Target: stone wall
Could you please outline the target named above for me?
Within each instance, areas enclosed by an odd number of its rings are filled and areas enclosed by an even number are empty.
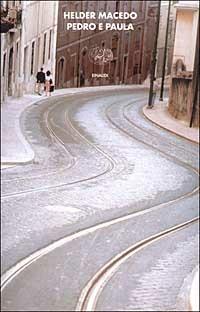
[[[196,102],[197,104],[195,108],[195,112],[194,116],[193,125],[195,127],[199,127],[200,123],[199,122],[199,83],[198,81],[198,85],[197,98],[197,102]]]
[[[190,100],[192,97],[192,79],[190,78],[183,78],[173,77],[172,80],[170,94],[169,102],[169,106],[168,110],[175,118],[185,120],[189,120],[191,109],[191,105]]]
[[[192,78],[187,77],[173,77],[172,79],[170,91],[169,104],[168,109],[170,114],[176,118],[182,120],[186,121],[189,124],[191,116],[192,110],[192,101],[193,97],[192,86]],[[195,113],[193,125],[195,126],[199,126],[199,109],[198,104],[195,111]],[[199,97],[199,90],[198,92],[198,99]]]

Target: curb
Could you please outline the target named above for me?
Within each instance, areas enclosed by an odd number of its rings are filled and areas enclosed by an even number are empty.
[[[179,137],[183,138],[189,141],[198,145],[200,145],[198,144],[200,143],[195,140],[189,139],[191,138],[185,137],[186,136],[179,134],[181,133],[178,133],[175,131],[168,128],[167,128],[160,123],[153,120],[148,116],[147,116],[145,112],[145,107],[146,109],[147,105],[145,105],[142,110],[143,112],[144,117],[150,121],[157,126],[161,128],[166,130],[171,133],[178,136]]]

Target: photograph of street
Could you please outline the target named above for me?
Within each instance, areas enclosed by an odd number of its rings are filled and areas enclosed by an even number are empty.
[[[199,311],[199,49],[199,1],[182,0],[76,1],[25,1],[1,1],[1,311]]]

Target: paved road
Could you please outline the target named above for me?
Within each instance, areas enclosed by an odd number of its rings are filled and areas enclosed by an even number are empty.
[[[143,91],[125,91],[117,92],[109,91],[55,98],[48,101],[43,101],[27,109],[22,116],[21,122],[23,131],[34,150],[36,156],[33,164],[8,169],[2,173],[2,273],[6,271],[2,299],[3,310],[36,310],[75,310],[83,289],[101,267],[115,256],[140,241],[197,217],[198,213],[198,199],[197,195],[198,179],[198,149],[196,145],[158,128],[143,117],[141,111],[147,100],[147,94]],[[167,238],[160,238],[159,242],[137,253],[137,259],[133,256],[118,269],[115,281],[111,279],[103,290],[97,302],[98,310],[121,310],[136,309],[145,310],[147,307],[145,299],[151,296],[150,287],[143,287],[147,276],[155,279],[155,295],[148,307],[152,310],[166,310],[170,307],[176,310],[186,308],[185,296],[179,296],[185,279],[189,277],[198,260],[196,252],[198,227],[195,223],[181,229]],[[167,271],[171,274],[167,281],[174,290],[169,292],[167,287],[162,289],[165,299],[161,301],[159,289],[160,276],[167,276]],[[174,267],[176,274],[172,274],[172,259],[176,259]],[[140,297],[141,293],[145,295],[143,300],[130,299]],[[163,275],[161,262],[167,264]],[[137,288],[138,282],[143,290],[138,292]],[[115,301],[120,292],[121,300]],[[132,286],[134,279],[136,286]],[[127,270],[130,275],[127,279]]]

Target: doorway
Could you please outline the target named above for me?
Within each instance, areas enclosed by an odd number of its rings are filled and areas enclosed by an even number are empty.
[[[122,83],[125,84],[126,83],[126,79],[127,65],[127,56],[124,57],[123,72]]]
[[[64,84],[64,58],[61,58],[58,63],[58,87],[61,87],[62,88]]]
[[[24,50],[24,81],[26,82],[27,81],[28,73],[27,67],[28,63],[28,47],[25,47]]]
[[[8,74],[8,96],[12,96],[12,86],[13,80],[12,82],[13,78],[12,80],[13,76],[13,48],[10,49],[9,58]]]
[[[112,84],[116,83],[116,60],[112,60],[114,61],[111,61],[110,74],[110,81]]]

